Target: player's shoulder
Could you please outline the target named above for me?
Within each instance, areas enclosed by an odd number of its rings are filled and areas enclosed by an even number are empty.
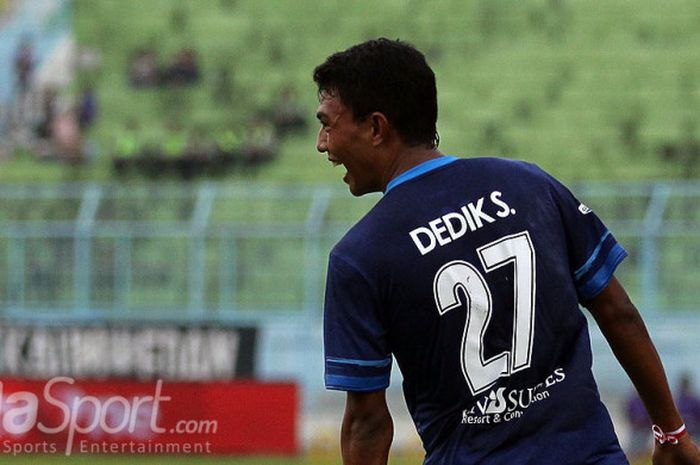
[[[494,157],[475,157],[471,158],[458,158],[456,166],[466,169],[473,170],[502,172],[509,175],[526,175],[545,178],[549,177],[548,173],[536,164],[522,160],[517,159]]]
[[[382,222],[379,218],[381,215],[381,209],[377,204],[350,228],[336,245],[333,250],[334,254],[345,256],[350,254],[354,255],[367,253],[371,253],[378,239],[382,237],[381,231],[384,226]]]
[[[457,165],[468,171],[478,172],[481,179],[490,179],[497,180],[502,185],[507,185],[514,189],[526,192],[530,195],[544,194],[550,191],[560,183],[555,178],[537,164],[523,160],[492,157],[481,157],[477,158],[461,159]]]
[[[381,249],[376,242],[372,239],[372,235],[368,234],[358,227],[361,222],[354,225],[334,246],[329,255],[329,273],[336,275],[342,275],[349,279],[360,279],[367,283],[373,283],[374,279],[376,267],[380,260]]]
[[[354,265],[360,266],[364,263],[373,263],[387,252],[387,248],[391,246],[392,238],[395,233],[395,224],[399,210],[388,205],[385,198],[381,198],[371,209],[350,228],[336,244],[332,250],[332,255],[340,257]]]

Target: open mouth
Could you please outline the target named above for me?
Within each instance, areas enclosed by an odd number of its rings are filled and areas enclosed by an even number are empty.
[[[343,163],[339,160],[333,157],[329,156],[328,157],[328,161],[331,162],[332,166],[335,167],[343,165]],[[347,169],[346,167],[346,172],[344,176],[343,177],[343,181],[347,183],[349,183],[349,177],[348,179],[349,172],[348,174]]]

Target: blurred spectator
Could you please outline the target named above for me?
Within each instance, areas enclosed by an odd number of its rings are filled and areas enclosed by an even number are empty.
[[[91,72],[100,69],[102,61],[102,55],[99,50],[88,47],[80,47],[77,52],[76,61],[77,69],[82,72]]]
[[[27,108],[29,104],[31,82],[34,69],[34,50],[31,41],[25,37],[20,42],[16,50],[14,60],[14,66],[15,78],[17,86],[16,107],[16,121],[20,124],[24,124],[26,121]]]
[[[700,431],[700,398],[693,392],[692,379],[690,373],[683,373],[679,380],[678,391],[676,395],[676,401],[678,409],[689,431],[693,434],[699,434],[696,432]]]
[[[644,405],[635,390],[633,391],[628,398],[626,402],[626,413],[629,426],[629,438],[626,450],[627,455],[634,461],[648,456],[652,445],[651,422],[647,413]]]
[[[274,125],[265,117],[263,113],[258,113],[246,130],[241,148],[241,159],[245,166],[251,167],[255,167],[262,163],[273,159],[277,152],[278,140],[275,131]]]
[[[48,139],[51,137],[53,124],[57,114],[57,101],[58,93],[55,87],[49,87],[43,91],[42,97],[41,112],[39,122],[35,130],[36,136],[40,139]]]
[[[234,161],[238,154],[241,144],[241,138],[236,130],[228,125],[224,127],[219,127],[214,133],[214,137],[216,145],[217,151],[222,158],[230,161]]]
[[[168,84],[172,84],[177,86],[195,84],[199,79],[200,74],[196,52],[191,48],[184,48],[178,52],[173,63],[165,71],[164,81]]]
[[[213,138],[215,146],[215,153],[208,168],[209,173],[216,176],[223,175],[230,168],[234,167],[240,159],[241,138],[238,131],[233,127],[227,125],[217,127],[213,134]]]
[[[191,131],[187,140],[187,146],[185,152],[186,156],[190,158],[197,159],[199,163],[203,163],[213,158],[214,155],[217,150],[215,142],[208,136],[206,127],[198,126]]]
[[[215,145],[211,139],[207,137],[207,130],[203,127],[197,127],[191,131],[186,141],[186,146],[184,154],[175,162],[175,166],[179,175],[184,179],[191,179],[203,173],[214,159],[214,155],[216,150]]]
[[[138,88],[165,85],[185,86],[196,83],[200,77],[200,69],[197,55],[194,49],[188,47],[180,50],[176,55],[172,63],[163,68],[159,67],[156,53],[151,47],[139,49],[129,64],[129,81],[132,87]]]
[[[136,120],[130,119],[119,132],[114,139],[113,157],[126,160],[136,158],[139,154],[140,143],[139,140],[139,126]]]
[[[282,92],[280,97],[273,107],[273,121],[278,134],[282,137],[288,133],[305,129],[307,124],[306,118],[304,116],[304,112],[297,100],[293,88],[289,87],[285,87]]]
[[[84,157],[81,134],[75,109],[69,109],[62,112],[54,119],[52,127],[52,141],[56,156],[61,160],[71,163],[79,163],[84,161]]]
[[[178,159],[184,155],[188,144],[188,139],[186,133],[179,125],[173,124],[169,124],[167,128],[168,131],[165,137],[162,152],[165,158],[171,160]]]
[[[139,50],[131,61],[129,68],[129,81],[132,87],[149,87],[158,85],[160,81],[156,52],[149,48],[144,48]]]
[[[29,90],[33,70],[34,68],[34,54],[33,47],[28,38],[23,38],[16,51],[14,64],[15,68],[15,74],[19,92],[25,92]]]
[[[88,86],[83,89],[78,106],[78,122],[80,130],[83,132],[90,128],[93,124],[98,114],[98,109],[97,98],[93,88]]]

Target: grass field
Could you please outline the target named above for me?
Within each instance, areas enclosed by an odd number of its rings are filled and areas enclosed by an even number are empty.
[[[340,463],[339,457],[323,456],[295,457],[290,458],[278,457],[239,457],[217,456],[210,457],[188,456],[128,456],[123,455],[115,456],[82,456],[78,455],[68,457],[60,456],[34,455],[32,456],[0,457],[0,462],[15,465],[51,465],[76,464],[113,465],[127,463],[131,465],[222,465],[226,464],[235,465],[327,465]],[[422,461],[422,457],[393,457],[389,460],[391,465],[419,465]]]
[[[314,456],[294,458],[264,457],[249,457],[245,458],[221,456],[217,457],[148,456],[73,456],[69,457],[55,456],[31,456],[9,457],[0,457],[0,462],[12,465],[51,465],[76,464],[113,465],[127,463],[131,465],[228,465],[328,465],[341,464],[339,456]],[[423,457],[415,456],[391,456],[388,465],[420,465]],[[651,462],[649,458],[630,463],[633,465],[645,465]]]

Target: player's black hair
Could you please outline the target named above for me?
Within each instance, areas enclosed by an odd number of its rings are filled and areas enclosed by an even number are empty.
[[[361,121],[374,111],[382,112],[394,127],[405,143],[412,146],[427,145],[432,148],[437,147],[439,139],[436,129],[437,113],[437,93],[434,73],[427,63],[423,54],[413,46],[405,42],[383,38],[370,40],[329,56],[325,62],[315,68],[313,78],[318,86],[319,94],[328,93],[337,95],[345,106],[352,110],[355,121]]]

